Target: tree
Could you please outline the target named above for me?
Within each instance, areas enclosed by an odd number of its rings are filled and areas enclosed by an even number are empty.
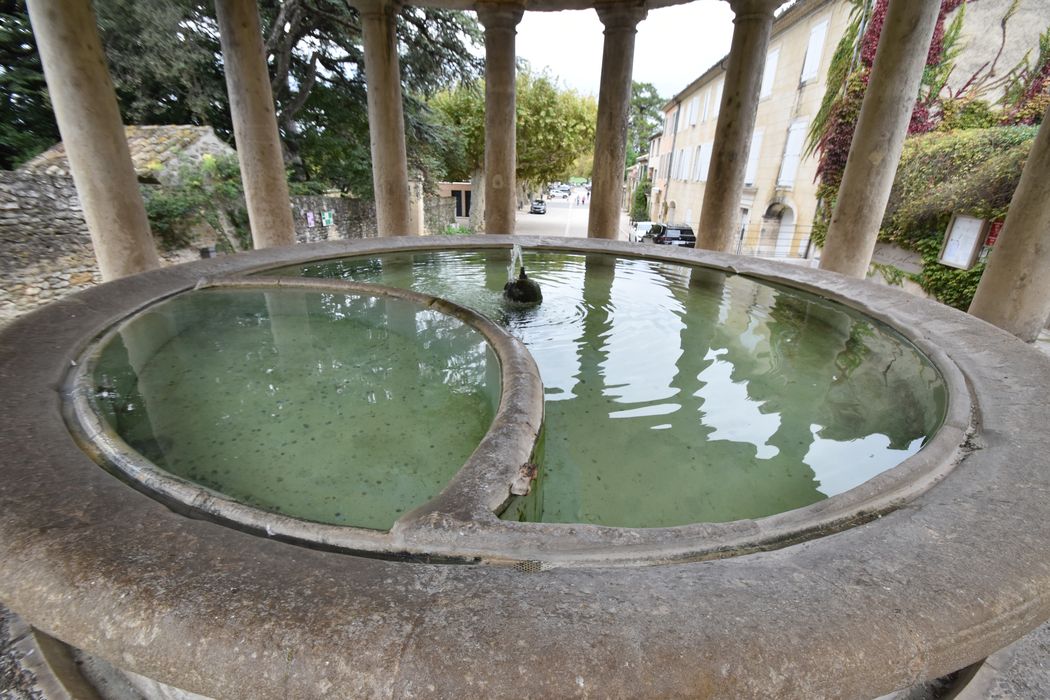
[[[259,7],[285,160],[297,180],[315,179],[369,197],[372,188],[361,25],[357,10],[342,0],[260,0]],[[187,123],[212,126],[222,138],[233,139],[216,22],[211,1],[198,0],[96,0],[95,7],[109,66],[125,123],[148,124]],[[397,19],[410,167],[427,175],[438,161],[433,152],[446,138],[426,104],[426,98],[438,90],[479,74],[482,63],[475,50],[481,35],[476,21],[464,12],[406,7]],[[0,0],[0,94],[7,112],[0,133],[5,168],[26,159],[58,139],[23,0]]]
[[[633,82],[628,122],[626,157],[626,166],[629,167],[635,164],[638,158],[648,153],[649,149],[650,138],[659,126],[662,119],[662,107],[664,100],[659,96],[655,87],[650,83]]]
[[[29,22],[24,0],[1,0],[0,5],[0,168],[12,169],[59,140],[58,128],[53,115],[35,42]]]
[[[581,96],[573,90],[559,89],[554,78],[546,73],[533,73],[527,67],[519,71],[516,84],[517,104],[516,134],[517,144],[516,178],[522,186],[536,186],[567,177],[577,161],[592,151],[597,115],[597,105],[593,97]],[[481,80],[436,94],[429,105],[441,115],[443,124],[454,134],[445,144],[443,159],[447,174],[451,179],[467,180],[482,168],[484,159],[484,87]]]
[[[647,174],[643,174],[642,178],[638,183],[633,194],[630,215],[631,221],[642,221],[649,218],[649,198],[651,183],[649,182]]]

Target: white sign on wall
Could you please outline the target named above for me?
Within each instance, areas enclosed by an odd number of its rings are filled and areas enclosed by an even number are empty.
[[[987,227],[987,222],[981,219],[964,215],[954,214],[948,225],[945,239],[938,262],[945,265],[961,269],[970,269],[974,265],[978,251],[984,239]]]

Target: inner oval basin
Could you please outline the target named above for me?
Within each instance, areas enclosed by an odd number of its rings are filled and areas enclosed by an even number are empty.
[[[542,286],[543,303],[535,307],[513,306],[501,299],[512,253],[504,250],[401,253],[330,260],[285,269],[280,273],[378,283],[446,298],[485,314],[524,342],[539,366],[546,399],[540,478],[529,497],[512,502],[502,516],[509,519],[629,527],[658,527],[757,518],[805,506],[855,487],[916,453],[944,421],[948,396],[942,376],[924,355],[892,329],[840,304],[800,291],[714,270],[625,257],[525,251],[527,273]]]
[[[95,408],[122,440],[161,469],[248,505],[314,522],[387,530],[406,511],[434,497],[463,464],[491,424],[500,396],[498,362],[481,332],[457,319],[400,298],[288,289],[206,289],[179,294],[122,323],[100,349],[92,372]]]

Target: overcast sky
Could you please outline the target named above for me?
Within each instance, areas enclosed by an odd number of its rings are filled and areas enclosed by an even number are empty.
[[[732,13],[727,2],[707,0],[651,11],[638,26],[634,63],[634,81],[654,83],[661,97],[667,99],[683,89],[709,67],[728,53],[732,32]],[[536,71],[547,67],[568,87],[597,96],[599,87],[603,41],[603,26],[593,10],[552,12],[526,12],[518,27],[516,50],[518,57],[528,60]]]

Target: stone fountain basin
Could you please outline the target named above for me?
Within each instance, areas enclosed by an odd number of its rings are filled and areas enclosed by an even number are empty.
[[[833,274],[734,256],[589,240],[489,236],[472,238],[374,239],[272,249],[167,268],[90,289],[21,319],[0,334],[0,374],[5,400],[0,430],[0,599],[43,631],[131,671],[211,697],[532,696],[871,697],[961,668],[991,654],[1050,617],[1050,522],[1043,516],[1050,485],[1050,359],[991,325],[936,303]],[[268,536],[250,524],[229,527],[218,512],[188,517],[101,469],[70,433],[62,395],[73,363],[97,335],[134,310],[193,286],[203,277],[241,274],[320,258],[393,251],[508,246],[513,242],[526,247],[633,255],[720,268],[821,294],[890,324],[930,356],[949,383],[950,401],[946,424],[928,446],[897,467],[846,493],[796,511],[752,521],[640,530],[571,525],[502,523],[490,511],[509,483],[479,470],[463,472],[433,501],[381,535],[347,534],[306,547],[295,532]],[[526,456],[537,427],[492,425],[505,464]],[[505,399],[532,416],[542,395],[505,388]]]

